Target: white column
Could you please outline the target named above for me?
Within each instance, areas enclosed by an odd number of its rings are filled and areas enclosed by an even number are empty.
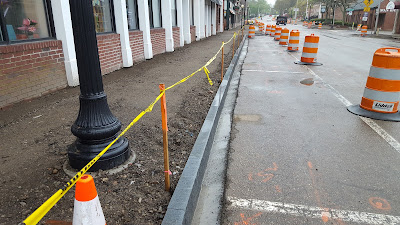
[[[194,13],[193,11],[194,17],[194,24],[196,27],[196,41],[199,41],[201,38],[201,28],[200,30],[201,24],[201,9],[200,4],[201,6],[201,0],[193,0],[193,7]]]
[[[57,39],[62,41],[62,44],[64,56],[64,61],[67,79],[69,86],[79,86],[79,76],[78,72],[76,56],[74,40],[70,10],[69,0],[59,0],[57,1],[51,1],[52,6],[53,14],[58,16],[54,16],[54,24],[56,32]]]
[[[173,52],[174,50],[173,32],[172,28],[172,24],[171,5],[171,0],[162,0],[161,3],[162,24],[162,26],[165,30],[166,51],[167,52]]]
[[[182,5],[183,23],[183,30],[184,40],[186,44],[190,44],[191,42],[190,24],[190,12],[189,1],[192,1],[190,0],[182,0]]]
[[[209,1],[207,6],[208,12],[208,24],[207,28],[208,32],[208,36],[211,36],[212,34],[211,23],[212,25],[212,14],[211,5],[211,1]]]
[[[220,4],[220,25],[219,29],[221,33],[222,32],[224,31],[224,25],[223,27],[224,21],[224,4],[223,2],[221,6]]]
[[[209,11],[208,10],[208,6],[207,1],[209,0],[205,0],[205,7],[204,5],[205,15],[204,19],[205,23],[205,36],[208,37],[209,35],[209,31],[208,33],[209,29],[208,29],[209,27],[208,22],[209,14],[208,16]]]
[[[206,37],[205,32],[205,0],[200,0],[200,38],[204,38]]]
[[[212,25],[213,23],[212,35],[216,35],[216,29],[217,31],[216,25],[217,27],[216,20],[216,13],[217,7],[216,3],[214,3],[212,2],[211,12],[213,13],[211,13],[212,17]]]
[[[143,34],[144,51],[145,59],[149,59],[153,58],[153,54],[152,47],[150,31],[149,11],[148,4],[148,0],[139,0],[141,1],[137,1],[138,7],[139,23],[139,27]]]
[[[127,20],[126,1],[127,0],[121,0],[119,1],[115,1],[114,4],[115,18],[116,32],[121,35],[120,36],[121,49],[123,62],[123,66],[125,67],[129,67],[133,66],[132,50],[131,50],[129,37],[129,33]]]
[[[176,0],[177,16],[177,25],[180,29],[180,45],[181,47],[184,46],[184,31],[183,14],[183,8],[182,1],[184,0]]]

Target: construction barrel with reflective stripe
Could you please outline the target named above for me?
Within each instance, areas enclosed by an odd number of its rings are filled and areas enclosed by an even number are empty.
[[[322,65],[322,64],[317,62],[317,54],[318,50],[319,36],[316,36],[313,34],[310,35],[305,37],[305,41],[304,43],[303,50],[301,58],[301,61],[295,62],[296,64],[307,65]]]
[[[309,24],[305,21],[303,21],[303,26],[307,26]]]
[[[375,119],[393,121],[400,121],[400,113],[398,113],[398,107],[400,99],[400,48],[380,48],[375,52],[369,74],[361,101],[361,105],[353,105],[348,107],[349,111],[357,115],[363,116]]]
[[[269,24],[267,25],[266,26],[266,32],[265,33],[266,35],[270,35],[271,29],[271,25]]]
[[[310,29],[312,25],[312,22],[309,22],[308,25],[309,30]]]
[[[361,32],[361,36],[367,36],[367,27],[365,24],[363,27],[362,25]]]
[[[270,36],[274,37],[276,28],[276,25],[272,25],[271,28]]]
[[[281,30],[280,40],[279,41],[279,45],[287,45],[288,43],[289,33],[289,29],[285,28]]]
[[[298,30],[292,30],[290,33],[289,41],[287,50],[290,51],[298,51],[299,47],[299,43],[300,33]]]
[[[319,23],[318,28],[318,29],[322,29],[322,23]]]
[[[259,23],[259,30],[263,35],[264,33],[264,23]]]
[[[249,27],[248,38],[254,38],[255,36],[255,26],[254,25],[250,25]]]
[[[275,31],[274,38],[275,41],[279,41],[280,39],[281,32],[282,28],[280,27],[276,27]]]

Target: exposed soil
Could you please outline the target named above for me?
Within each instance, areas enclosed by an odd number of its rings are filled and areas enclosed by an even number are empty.
[[[152,112],[147,114],[126,134],[131,149],[136,155],[135,161],[126,169],[114,175],[110,175],[105,172],[99,172],[95,178],[96,186],[107,224],[161,224],[173,191],[178,181],[220,82],[221,60],[219,56],[208,68],[211,72],[210,78],[216,83],[210,87],[204,72],[200,72],[184,83],[166,93],[168,111],[170,164],[172,193],[164,191],[163,152],[160,106],[158,102]],[[67,159],[67,148],[76,140],[70,130],[79,110],[79,87],[63,89],[36,99],[19,103],[7,108],[0,110],[0,135],[1,139],[0,162],[0,224],[19,224],[71,178],[65,174],[62,168]],[[159,92],[158,83],[164,83],[168,86],[188,75],[202,66],[216,53],[222,42],[230,39],[234,31],[226,31],[219,34],[177,49],[172,53],[165,53],[129,68],[120,70],[103,77],[104,87],[111,111],[121,121],[123,128],[153,101]],[[74,194],[73,187],[39,223],[43,224],[49,220],[72,221]],[[232,57],[231,44],[225,47],[225,71]]]

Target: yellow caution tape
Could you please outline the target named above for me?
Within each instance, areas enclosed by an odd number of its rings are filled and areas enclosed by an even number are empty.
[[[94,158],[83,168],[66,184],[48,199],[27,218],[23,222],[23,224],[30,225],[34,225],[38,223],[57,202],[66,194],[85,173],[99,160],[101,156],[105,154],[114,143],[118,140],[138,121],[143,117],[146,113],[151,112],[154,106],[161,98],[166,91],[184,82],[202,70],[206,73],[209,82],[212,86],[213,84],[209,76],[209,71],[206,67],[214,61],[224,45],[229,43],[233,38],[237,36],[237,33],[235,32],[231,39],[227,42],[222,44],[219,50],[204,66],[200,68],[196,71],[160,92],[156,99],[143,111],[137,116],[132,121],[111,143]]]

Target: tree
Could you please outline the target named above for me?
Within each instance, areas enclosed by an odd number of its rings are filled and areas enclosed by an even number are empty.
[[[250,9],[252,14],[258,14],[258,13],[262,14],[266,14],[270,13],[271,7],[266,1],[267,0],[251,0],[249,1],[248,2],[248,6]]]
[[[358,1],[356,0],[337,0],[337,5],[341,8],[343,17],[342,24],[343,25],[344,25],[346,18],[346,10],[352,6],[354,6],[352,5]]]

